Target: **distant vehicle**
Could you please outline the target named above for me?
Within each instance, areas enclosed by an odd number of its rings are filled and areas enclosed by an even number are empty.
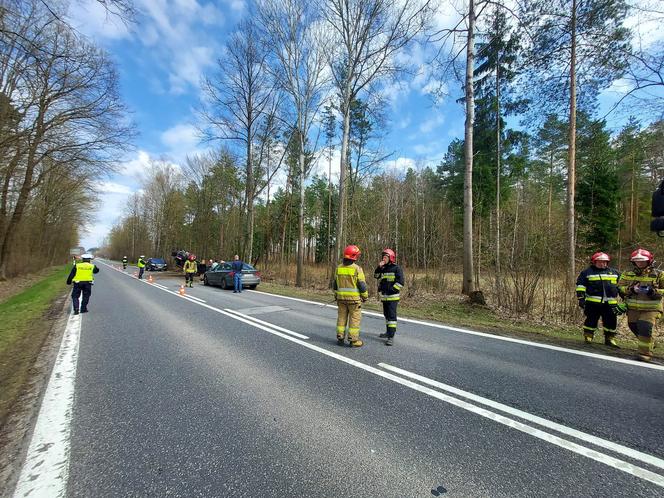
[[[220,286],[223,289],[233,289],[234,285],[233,281],[234,273],[231,267],[231,263],[224,263],[218,265],[214,270],[210,270],[205,273],[203,279],[204,285]],[[242,280],[243,288],[255,289],[261,283],[260,272],[250,264],[244,262],[242,273],[243,275]]]
[[[149,258],[146,263],[146,270],[151,271],[163,271],[167,270],[167,265],[166,261],[162,258]]]

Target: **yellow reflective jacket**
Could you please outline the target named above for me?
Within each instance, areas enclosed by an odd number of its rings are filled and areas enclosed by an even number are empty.
[[[81,282],[94,282],[93,273],[95,267],[96,266],[88,262],[79,262],[75,267],[75,274],[72,280],[74,283]]]
[[[355,263],[347,265],[341,263],[337,268],[335,274],[334,290],[336,300],[342,302],[349,302],[358,303],[368,298],[368,290],[365,279],[364,273],[361,267]]]
[[[192,261],[188,260],[183,264],[183,269],[185,273],[196,273],[197,271],[197,265],[196,261]]]
[[[664,272],[653,268],[647,268],[641,271],[635,270],[622,273],[617,285],[621,295],[625,300],[628,310],[649,311],[663,311],[662,298],[664,295]],[[635,285],[642,287],[644,291],[638,293],[633,290]]]

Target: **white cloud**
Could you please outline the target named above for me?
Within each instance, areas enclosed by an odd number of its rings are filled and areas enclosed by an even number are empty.
[[[437,128],[444,123],[445,119],[444,118],[444,114],[440,113],[436,113],[428,119],[422,122],[419,128],[421,132],[427,134]]]
[[[73,3],[68,14],[68,16],[77,30],[93,39],[99,39],[116,40],[125,39],[130,37],[130,32],[127,24],[120,18],[116,15],[108,12],[99,0],[86,0]]]
[[[406,157],[400,157],[396,159],[385,162],[385,171],[389,173],[396,173],[394,174],[405,173],[409,168],[416,169],[416,162],[414,159]]]
[[[122,184],[110,181],[103,181],[99,186],[99,191],[104,194],[118,194],[129,195],[133,193],[131,188]]]
[[[179,123],[163,132],[160,137],[162,144],[166,147],[165,154],[177,163],[183,163],[188,155],[205,152],[209,147],[201,144],[197,129],[195,125],[188,123]]]
[[[129,177],[136,178],[143,172],[147,170],[150,166],[150,157],[149,153],[143,150],[139,150],[136,157],[130,160],[123,163],[120,170],[122,174]]]

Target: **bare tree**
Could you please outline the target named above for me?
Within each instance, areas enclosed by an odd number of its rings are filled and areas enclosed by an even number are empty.
[[[225,56],[218,61],[218,74],[213,78],[205,78],[203,88],[208,104],[203,110],[203,117],[210,128],[206,131],[207,139],[236,141],[244,145],[246,157],[245,178],[245,214],[243,245],[243,255],[246,260],[252,260],[254,221],[254,202],[256,195],[256,188],[254,147],[259,130],[259,124],[271,107],[270,103],[274,96],[274,86],[268,70],[268,50],[260,36],[256,25],[252,20],[242,22],[238,28],[230,37],[227,44]]]
[[[369,89],[371,83],[396,74],[402,68],[395,59],[396,53],[405,48],[420,33],[424,30],[432,12],[430,0],[395,2],[387,0],[329,0],[322,3],[323,15],[333,34],[333,38],[328,59],[334,83],[338,92],[339,106],[342,117],[342,131],[338,210],[335,251],[338,258],[346,240],[345,222],[348,143],[349,139],[351,103]]]
[[[0,79],[2,83],[3,109],[11,118],[0,131],[0,167],[2,186],[0,197],[0,277],[5,278],[8,255],[18,227],[37,187],[52,173],[61,170],[86,178],[111,172],[118,152],[127,148],[133,134],[124,117],[125,110],[118,93],[116,71],[104,52],[73,35],[69,28],[38,8],[37,0],[17,11],[0,10],[3,22],[10,20],[12,29],[0,31]]]
[[[293,110],[295,127],[299,143],[299,198],[297,262],[296,285],[302,286],[304,255],[304,221],[305,181],[308,175],[309,164],[305,164],[305,150],[310,129],[320,109],[322,101],[321,93],[328,80],[324,76],[327,35],[320,23],[319,14],[314,5],[307,0],[263,0],[258,3],[258,10],[260,21],[271,40],[270,45],[275,62],[274,73],[276,82],[285,92]]]

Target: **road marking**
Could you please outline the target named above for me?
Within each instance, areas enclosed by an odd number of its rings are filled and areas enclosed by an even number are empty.
[[[664,460],[654,456],[633,449],[574,429],[503,404],[454,387],[384,363],[378,363],[381,367],[401,375],[432,386],[450,393],[490,407],[539,425],[576,438],[586,442],[615,452],[653,466],[664,469]]]
[[[57,497],[65,495],[68,476],[71,423],[73,412],[74,390],[81,323],[81,316],[71,314],[69,318],[42,403],[35,428],[14,494],[14,497],[36,496],[41,497]]]
[[[639,367],[664,371],[664,366],[656,364],[640,362],[632,360],[572,349],[546,344],[538,343],[530,341],[475,331],[467,329],[413,319],[399,317],[399,322],[411,323],[446,330],[450,330],[462,333],[491,339],[515,343],[572,354]],[[335,304],[329,304],[281,295],[277,294],[273,294],[262,291],[252,290],[248,292],[253,292],[314,305],[321,307],[337,308]],[[363,310],[362,314],[376,317],[383,318],[383,314]]]
[[[238,309],[240,310],[234,310],[246,315],[250,315],[254,316],[255,315],[268,314],[280,312],[284,311],[288,311],[291,309],[286,307],[278,306],[256,306],[258,307],[253,307]]]
[[[168,288],[165,286],[157,283],[153,283],[152,285],[159,288],[166,290]]]
[[[204,303],[189,301],[193,303],[242,322],[337,360],[399,384],[494,421],[525,433],[554,445],[578,454],[657,485],[664,488],[664,476],[638,466],[565,439],[483,408],[404,378],[331,351],[300,339],[265,326],[252,320],[258,320],[252,317],[242,317],[228,311],[219,309]],[[166,289],[165,292],[178,296],[175,292]],[[276,327],[270,323],[270,327]],[[633,450],[635,454],[640,453]]]
[[[263,321],[252,316],[247,315],[231,309],[225,309],[225,311],[244,318],[253,322],[261,324],[269,327],[289,334],[299,338],[305,340],[309,339],[309,337],[290,330],[281,327],[268,322]]]
[[[198,298],[194,296],[188,295],[186,295],[183,297],[204,303],[207,302],[202,299]]]

